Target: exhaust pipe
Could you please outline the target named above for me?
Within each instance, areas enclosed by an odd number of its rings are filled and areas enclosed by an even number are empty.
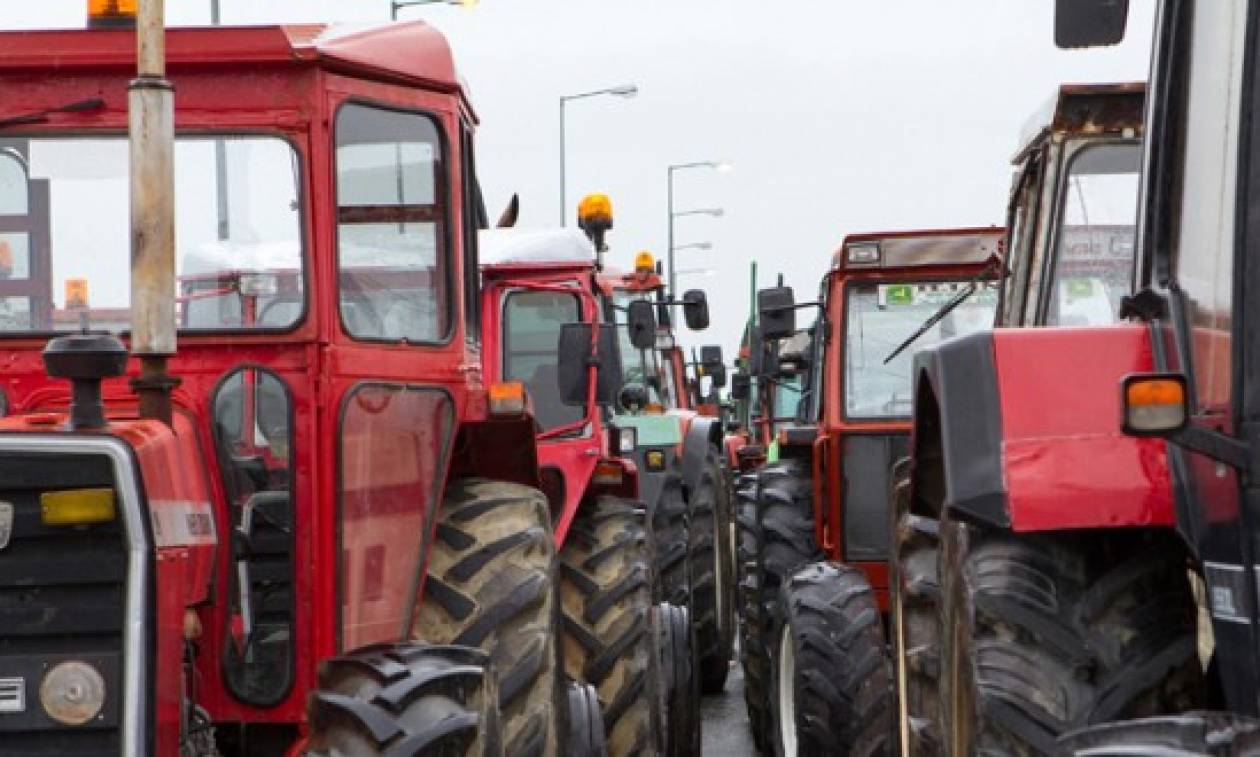
[[[131,350],[140,359],[141,374],[130,383],[138,397],[140,417],[172,423],[171,392],[180,382],[167,373],[167,359],[176,352],[175,306],[174,153],[174,87],[165,77],[165,45],[164,0],[139,0],[136,25],[138,74],[129,87],[130,186],[131,238]]]

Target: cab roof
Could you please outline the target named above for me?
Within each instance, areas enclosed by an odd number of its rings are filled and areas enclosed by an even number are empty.
[[[482,266],[491,269],[527,266],[568,267],[593,267],[595,260],[595,248],[583,233],[575,229],[551,229],[497,228],[480,231],[478,239],[478,252]]]
[[[1135,136],[1140,135],[1144,119],[1145,83],[1140,82],[1096,84],[1064,84],[1028,119],[1021,131],[1018,149],[1012,160],[1013,164],[1022,162],[1029,152],[1053,134],[1085,136],[1120,135],[1131,130]]]
[[[456,71],[451,50],[442,33],[418,20],[374,26],[284,25],[221,27],[178,27],[167,29],[167,66],[171,70],[219,66],[306,64],[356,77],[462,93],[466,90]],[[0,73],[69,72],[79,69],[135,68],[136,63],[135,32],[127,29],[64,29],[54,30],[0,32]]]
[[[832,270],[862,271],[925,266],[980,265],[1000,254],[1005,231],[1001,226],[854,234],[847,236],[832,258]],[[876,259],[863,262],[854,262],[850,252],[855,247],[877,248]]]

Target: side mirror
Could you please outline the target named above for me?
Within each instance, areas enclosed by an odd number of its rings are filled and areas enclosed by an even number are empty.
[[[716,345],[710,345],[700,347],[700,363],[707,369],[719,365],[724,365],[725,363],[722,352],[721,347]]]
[[[629,302],[627,313],[627,325],[631,344],[637,349],[644,350],[655,349],[656,340],[656,321],[653,303],[642,299]]]
[[[581,406],[586,405],[589,386],[588,360],[591,354],[591,331],[593,323],[569,323],[562,325],[557,349],[558,365],[557,377],[561,399],[566,405]],[[617,347],[615,326],[608,324],[600,324],[598,337],[596,403],[602,405],[610,405],[614,403],[624,379],[619,351]]]
[[[731,382],[730,395],[734,400],[743,401],[749,398],[751,387],[751,379],[748,373],[736,372],[732,377]]]
[[[711,386],[714,389],[719,389],[725,387],[727,380],[726,366],[720,362],[716,364],[704,367],[704,374],[710,378]]]
[[[689,329],[696,331],[707,329],[710,321],[706,293],[702,290],[687,290],[683,296],[683,310],[686,323]]]
[[[795,303],[793,290],[789,287],[774,287],[760,290],[757,294],[759,321],[762,340],[780,339],[789,338],[796,333],[795,318]]]
[[[1124,39],[1128,15],[1129,0],[1056,0],[1055,15],[1055,44],[1062,49],[1115,45]]]

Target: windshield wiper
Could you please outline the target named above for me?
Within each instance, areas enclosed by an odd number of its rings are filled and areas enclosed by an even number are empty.
[[[42,123],[47,121],[50,115],[58,113],[74,113],[98,110],[104,108],[105,104],[104,100],[100,98],[90,98],[43,110],[21,115],[0,119],[0,128],[6,128],[12,126]]]
[[[913,333],[882,361],[885,366],[900,354],[977,290],[978,281],[972,281],[962,290],[930,317]]]

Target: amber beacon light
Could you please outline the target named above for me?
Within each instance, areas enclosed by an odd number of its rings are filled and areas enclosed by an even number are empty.
[[[135,26],[137,7],[137,0],[88,0],[88,28],[131,28]]]

